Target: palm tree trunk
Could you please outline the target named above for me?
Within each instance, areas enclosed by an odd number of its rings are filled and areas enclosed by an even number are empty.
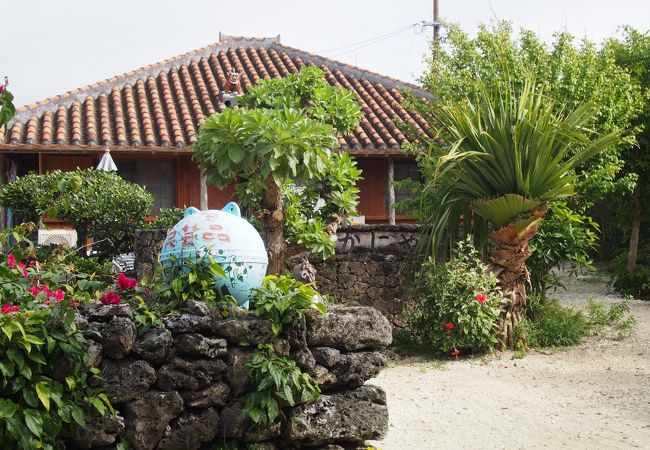
[[[499,286],[503,293],[504,297],[508,299],[502,319],[499,323],[501,334],[502,347],[511,347],[515,346],[514,337],[514,332],[520,320],[521,308],[526,302],[526,283],[531,283],[526,263],[531,254],[529,243],[537,232],[541,221],[547,210],[547,204],[544,203],[531,211],[531,215],[535,220],[522,232],[517,231],[513,223],[489,233],[491,270],[497,277],[499,281]]]
[[[283,231],[283,211],[281,197],[281,187],[277,185],[273,177],[269,175],[265,181],[266,187],[262,203],[263,208],[257,218],[262,222],[265,234],[265,240],[269,263],[267,270],[267,275],[279,275],[283,273],[285,269],[286,251],[286,243]]]

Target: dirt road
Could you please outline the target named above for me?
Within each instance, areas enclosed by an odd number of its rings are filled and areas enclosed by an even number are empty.
[[[522,359],[514,359],[511,352],[480,358],[449,360],[412,359],[396,361],[370,382],[386,389],[390,420],[390,428],[385,440],[371,443],[385,450],[430,449],[496,449],[535,448],[604,449],[650,448],[650,301],[635,301],[630,304],[638,323],[631,336],[621,341],[600,336],[591,337],[580,346],[564,349],[530,353]],[[608,293],[605,283],[593,276],[569,282],[568,291],[557,294],[563,303],[583,307],[588,296],[611,303],[620,299]]]

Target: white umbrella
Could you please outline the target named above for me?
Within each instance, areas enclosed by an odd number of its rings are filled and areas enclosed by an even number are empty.
[[[116,165],[111,157],[109,148],[107,147],[97,167],[97,170],[101,170],[109,172],[116,171],[118,170]]]

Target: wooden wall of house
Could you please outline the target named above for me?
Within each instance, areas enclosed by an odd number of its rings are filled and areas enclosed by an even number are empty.
[[[177,206],[194,206],[198,208],[200,204],[200,172],[195,162],[188,156],[180,156],[179,161],[177,175],[178,182],[177,187]],[[215,186],[208,185],[208,209],[221,209],[227,203],[233,200],[234,185],[229,186],[222,190],[217,189]]]
[[[39,173],[43,173],[59,169],[63,171],[73,171],[78,168],[85,169],[92,167],[97,163],[98,159],[95,155],[54,155],[42,154]]]
[[[387,202],[387,179],[388,161],[386,158],[380,159],[363,159],[361,158],[356,160],[358,167],[364,172],[362,173],[363,179],[357,185],[360,190],[360,199],[358,209],[359,215],[365,216],[366,223],[387,223],[388,219]]]
[[[388,219],[387,196],[387,180],[388,158],[357,158],[358,167],[363,170],[363,179],[358,184],[360,191],[360,201],[358,207],[359,215],[364,215],[367,223],[387,223]],[[196,164],[189,155],[145,155],[119,154],[112,155],[118,167],[120,159],[149,158],[167,158],[175,160],[176,170],[176,199],[175,203],[177,207],[192,206],[200,207],[200,173]],[[41,154],[40,159],[41,172],[58,169],[69,170],[92,167],[97,164],[101,154],[77,155],[53,155]],[[234,186],[230,186],[223,190],[219,190],[213,186],[208,185],[208,205],[210,209],[219,209],[233,199]],[[413,221],[413,219],[397,215],[397,222]]]

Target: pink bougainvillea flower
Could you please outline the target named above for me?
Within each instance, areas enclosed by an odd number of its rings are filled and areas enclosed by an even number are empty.
[[[26,269],[26,265],[23,263],[19,263],[18,266],[22,271],[22,275],[23,277],[27,277],[28,275],[28,273]]]
[[[5,85],[4,84],[0,84],[0,94],[4,93],[5,89]]]
[[[127,277],[124,273],[120,273],[117,278],[117,284],[120,289],[120,290],[124,290],[133,289],[135,288],[137,284],[137,280],[135,278],[131,278]]]
[[[121,299],[119,295],[117,293],[113,292],[108,292],[101,296],[100,299],[101,303],[105,305],[116,305],[121,303]]]
[[[42,303],[47,306],[50,306],[50,302],[51,303],[49,299],[46,300]]]
[[[448,322],[444,324],[445,329],[450,330],[454,328],[455,327],[453,323]]]
[[[51,294],[53,294],[52,296],[55,298],[56,302],[59,302],[65,298],[65,293],[60,289],[55,292]]]
[[[31,294],[35,297],[41,292],[42,288],[41,286],[34,285],[28,289],[28,292],[33,293]]]
[[[485,293],[480,293],[475,296],[475,298],[478,302],[478,303],[482,305],[487,299],[487,294]]]
[[[16,266],[16,260],[15,256],[11,253],[10,252],[7,256],[7,263],[10,268],[12,268]]]
[[[37,263],[37,261],[35,260],[33,260],[29,262],[29,267],[35,267]]]
[[[454,349],[451,353],[452,356],[457,357],[460,353],[460,351],[458,349],[454,348]]]
[[[17,312],[21,309],[20,308],[19,306],[15,306],[8,303],[7,303],[3,305],[1,309],[2,313],[7,314],[11,312]]]

